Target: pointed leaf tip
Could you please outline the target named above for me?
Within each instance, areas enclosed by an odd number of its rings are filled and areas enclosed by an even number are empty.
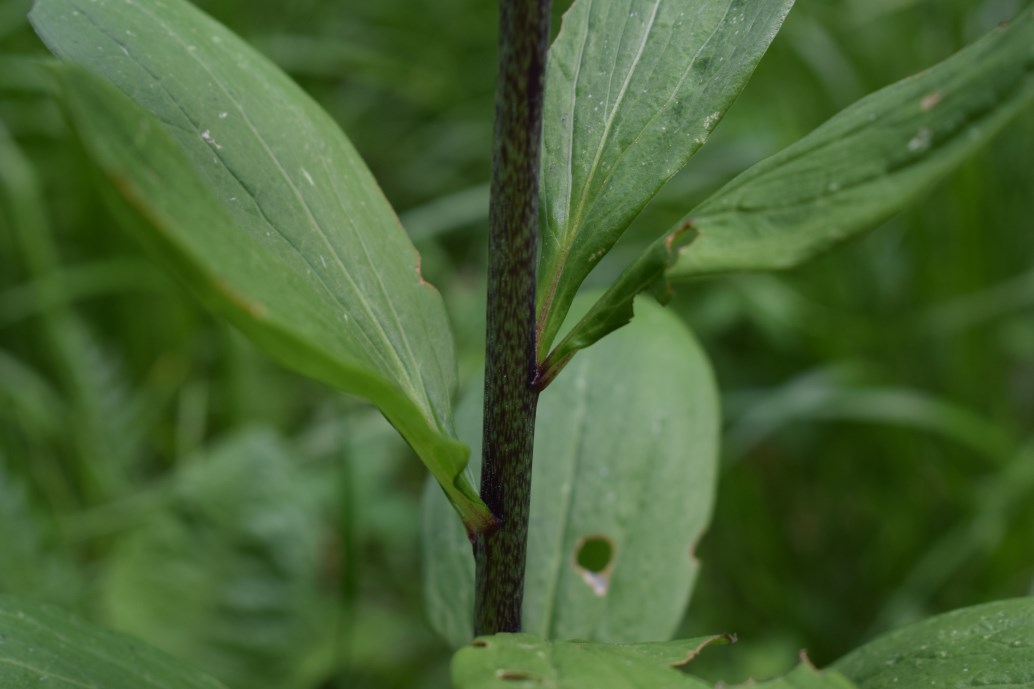
[[[419,275],[419,256],[365,164],[332,119],[276,66],[186,0],[151,2],[38,0],[31,13],[32,24],[50,49],[69,64],[57,69],[67,113],[90,158],[109,184],[108,199],[136,237],[209,306],[231,321],[267,352],[291,368],[374,403],[408,441],[444,489],[469,530],[484,528],[493,519],[464,474],[468,449],[453,436],[451,398],[455,384],[455,360],[452,337],[441,298]]]

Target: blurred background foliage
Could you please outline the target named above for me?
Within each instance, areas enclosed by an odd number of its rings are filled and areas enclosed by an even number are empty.
[[[417,541],[421,467],[375,411],[275,367],[154,269],[117,228],[97,198],[88,168],[51,95],[42,48],[24,20],[30,0],[0,1],[0,590],[50,600],[154,642],[223,678],[231,688],[434,687],[447,685],[448,650],[422,621]],[[726,433],[715,523],[697,551],[705,566],[682,633],[737,631],[740,644],[703,655],[693,669],[717,681],[767,676],[790,668],[802,647],[822,665],[881,630],[940,610],[1034,592],[1034,228],[1030,208],[1034,169],[1034,117],[1016,123],[918,205],[876,232],[792,273],[736,276],[682,286],[673,305],[691,322],[712,357],[723,394]],[[481,366],[484,250],[495,51],[495,4],[472,0],[380,0],[376,2],[197,0],[286,69],[334,115],[363,154],[424,255],[424,274],[444,292],[457,335],[461,380],[470,380]],[[1022,9],[1018,0],[801,0],[749,86],[698,158],[665,188],[589,282],[604,285],[647,242],[736,172],[798,138],[860,96],[942,59]]]

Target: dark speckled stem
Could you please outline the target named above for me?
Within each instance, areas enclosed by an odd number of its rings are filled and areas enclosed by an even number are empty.
[[[533,384],[536,373],[535,311],[535,274],[541,134],[546,55],[549,34],[550,0],[501,0],[499,81],[497,85],[490,215],[484,441],[481,496],[500,522],[498,530],[477,536],[474,546],[476,562],[475,634],[520,631],[527,540],[535,414],[538,393]]]

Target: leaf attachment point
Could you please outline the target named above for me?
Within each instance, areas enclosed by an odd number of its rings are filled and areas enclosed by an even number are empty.
[[[649,290],[660,303],[667,303],[671,295],[671,287],[667,278],[667,271],[675,265],[681,252],[696,239],[697,233],[691,221],[687,221],[655,242],[630,266],[619,277],[595,303],[586,315],[582,317],[539,367],[539,373],[535,382],[539,390],[547,387],[578,351],[587,348],[615,330],[629,323],[634,315],[634,300],[637,295]]]

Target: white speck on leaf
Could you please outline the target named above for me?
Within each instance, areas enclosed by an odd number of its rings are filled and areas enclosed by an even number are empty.
[[[201,137],[204,141],[218,150],[222,150],[222,146],[216,142],[209,129],[201,133]]]
[[[314,180],[310,174],[306,169],[302,168],[301,171],[306,180],[310,186],[314,187],[316,186]]]
[[[717,122],[721,115],[719,112],[715,112],[710,115],[706,117],[703,123],[705,129],[709,130],[713,128]]]
[[[943,97],[940,92],[933,92],[923,97],[920,104],[921,109],[925,112],[930,111],[940,103]]]
[[[930,146],[932,138],[932,133],[928,128],[924,127],[919,129],[915,135],[908,143],[908,150],[911,152],[919,152],[927,150]]]
[[[219,119],[226,119],[228,116],[228,112],[222,112],[218,115]]]
[[[606,596],[609,584],[609,578],[603,575],[584,570],[579,572],[584,581],[589,585],[595,595],[601,597]]]

